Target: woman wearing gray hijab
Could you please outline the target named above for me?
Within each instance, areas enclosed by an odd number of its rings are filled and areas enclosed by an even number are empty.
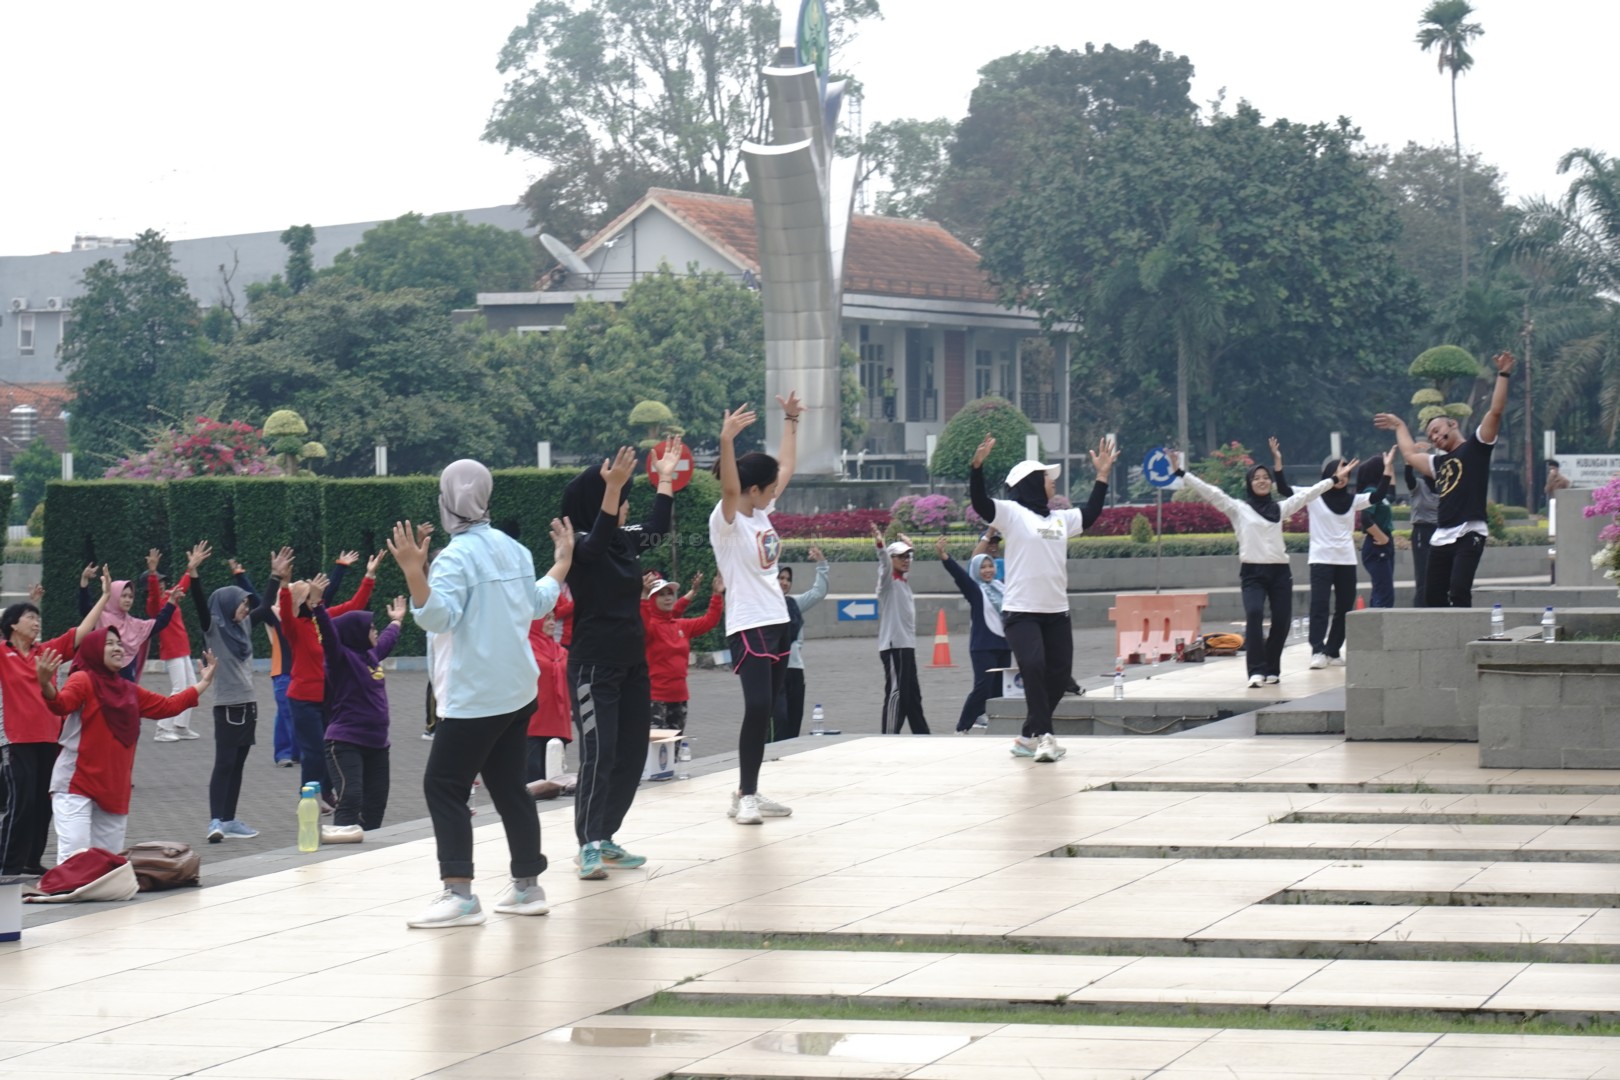
[[[440,480],[440,522],[450,540],[427,567],[429,525],[395,524],[389,547],[408,582],[413,618],[432,638],[427,661],[440,715],[422,782],[433,826],[443,890],[422,914],[407,922],[413,928],[440,928],[484,923],[486,916],[471,887],[474,872],[472,826],[466,809],[466,794],[479,774],[502,820],[508,843],[512,884],[495,907],[497,914],[544,915],[550,909],[537,879],[548,863],[541,853],[538,814],[525,786],[527,724],[536,704],[538,669],[528,640],[530,623],[552,611],[571,562],[574,538],[566,520],[550,523],[556,559],[548,575],[536,581],[531,551],[489,524],[492,477],[483,464],[463,458],[445,467]]]
[[[193,573],[189,587],[207,645],[217,660],[212,696],[215,758],[209,786],[210,820],[207,835],[208,843],[218,843],[227,838],[254,838],[258,831],[235,817],[245,764],[256,738],[257,702],[252,680],[253,654],[250,626],[262,620],[258,597],[237,585],[226,585],[205,596],[199,575]],[[193,547],[191,557],[198,566],[212,554],[207,540]]]

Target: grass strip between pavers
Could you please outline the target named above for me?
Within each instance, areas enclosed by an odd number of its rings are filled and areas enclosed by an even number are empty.
[[[1473,962],[1620,964],[1620,945],[1547,941],[1495,942],[1392,940],[1367,942],[1288,939],[1200,939],[1052,936],[1010,938],[996,935],[915,934],[906,936],[833,932],[768,932],[655,929],[607,943],[612,948],[669,948],[962,954],[1192,957],[1250,959],[1382,960]]]
[[[1050,1004],[1011,1001],[1005,1005],[963,1004],[941,999],[877,999],[830,996],[771,997],[755,995],[683,994],[676,990],[659,993],[614,1011],[625,1015],[675,1017],[722,1017],[792,1020],[862,1021],[1061,1025],[1115,1027],[1234,1028],[1264,1030],[1308,1030],[1578,1036],[1620,1036],[1620,1021],[1562,1013],[1557,1017],[1530,1014],[1518,1017],[1502,1012],[1480,1016],[1460,1011],[1395,1009],[1371,1011],[1290,1006],[1273,1009],[1239,1006],[1167,1004],[1157,1007],[1053,1000]]]

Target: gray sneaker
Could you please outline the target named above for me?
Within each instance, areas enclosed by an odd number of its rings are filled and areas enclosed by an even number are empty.
[[[792,809],[761,794],[755,794],[755,798],[758,811],[761,817],[788,817],[792,815]],[[727,816],[733,818],[738,817],[741,794],[734,791],[732,797],[731,805]]]

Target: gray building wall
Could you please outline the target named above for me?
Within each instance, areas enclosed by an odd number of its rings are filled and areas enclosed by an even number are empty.
[[[0,256],[0,380],[18,383],[62,382],[63,376],[57,368],[65,318],[69,317],[73,298],[83,292],[80,283],[87,268],[105,258],[120,263],[127,248],[109,247],[90,250],[19,256]],[[276,231],[172,241],[171,248],[177,271],[186,278],[191,295],[203,306],[211,306],[227,298],[220,267],[234,271],[230,287],[240,307],[248,284],[267,282],[285,268],[286,252]],[[313,256],[317,269],[329,266],[340,251],[358,244],[365,233],[381,221],[317,226]],[[492,207],[458,211],[470,224],[485,224],[532,233],[524,210],[514,207]],[[19,348],[19,333],[25,312],[34,316],[34,349],[30,355]],[[61,298],[64,310],[48,310],[46,301]],[[12,311],[13,299],[25,300],[25,311]]]

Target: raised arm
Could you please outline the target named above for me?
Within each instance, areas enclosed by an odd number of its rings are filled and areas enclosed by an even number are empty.
[[[1093,488],[1087,502],[1081,509],[1082,527],[1088,529],[1100,516],[1103,511],[1108,489],[1108,479],[1119,453],[1117,447],[1106,438],[1099,440],[1098,449],[1089,453],[1096,476]]]
[[[1267,441],[1272,452],[1273,462],[1272,467],[1273,481],[1278,494],[1285,498],[1294,494],[1293,489],[1284,476],[1284,462],[1279,440],[1274,436],[1270,436]]]
[[[1509,385],[1516,359],[1510,352],[1503,351],[1492,360],[1496,368],[1496,377],[1490,406],[1477,428],[1476,435],[1480,442],[1489,445],[1496,442],[1508,400]]]
[[[619,531],[618,513],[624,487],[633,477],[636,459],[635,450],[623,445],[613,459],[605,459],[598,472],[605,484],[603,500],[590,530],[576,545],[580,554],[592,558],[604,553],[613,535]]]
[[[100,597],[85,615],[74,632],[73,646],[77,647],[96,627],[110,597],[111,587],[110,570],[104,565],[101,570],[102,587]]]
[[[815,567],[815,580],[808,589],[794,597],[802,614],[820,602],[827,596],[830,586],[830,567],[819,547],[810,547],[808,554]]]
[[[1241,505],[1221,489],[1199,478],[1185,469],[1185,455],[1177,450],[1173,455],[1176,475],[1182,478],[1195,495],[1214,506],[1235,521]]]
[[[654,463],[654,470],[657,476],[655,500],[650,516],[643,524],[639,536],[639,548],[644,551],[662,542],[671,529],[673,518],[673,484],[676,470],[681,460],[681,441],[679,436],[674,436],[666,440],[665,451]]]
[[[784,411],[783,436],[777,453],[778,469],[775,498],[780,499],[796,470],[796,453],[797,433],[804,406],[795,391],[790,391],[785,399],[779,395],[775,398]]]
[[[882,529],[874,523],[872,530],[876,546],[878,567],[877,576],[876,594],[880,599],[893,585],[892,561],[888,553]]]
[[[1304,491],[1297,491],[1280,503],[1279,513],[1281,520],[1285,522],[1301,507],[1324,494],[1337,483],[1348,483],[1360,463],[1358,458],[1347,462],[1342,462],[1333,477],[1325,478],[1317,484]]]
[[[1434,474],[1429,455],[1418,448],[1403,419],[1396,415],[1387,413],[1379,413],[1374,416],[1374,426],[1382,430],[1392,431],[1395,435],[1400,455],[1419,475],[1432,478]]]
[[[983,464],[996,444],[995,437],[986,435],[976,450],[970,462],[970,501],[975,513],[988,525],[992,523],[996,516],[996,507],[989,495],[983,475]]]
[[[741,499],[741,486],[736,464],[735,437],[756,421],[757,417],[746,403],[733,410],[727,410],[724,414],[720,438],[719,477],[722,488],[721,510],[724,521],[728,526],[734,524]]]

